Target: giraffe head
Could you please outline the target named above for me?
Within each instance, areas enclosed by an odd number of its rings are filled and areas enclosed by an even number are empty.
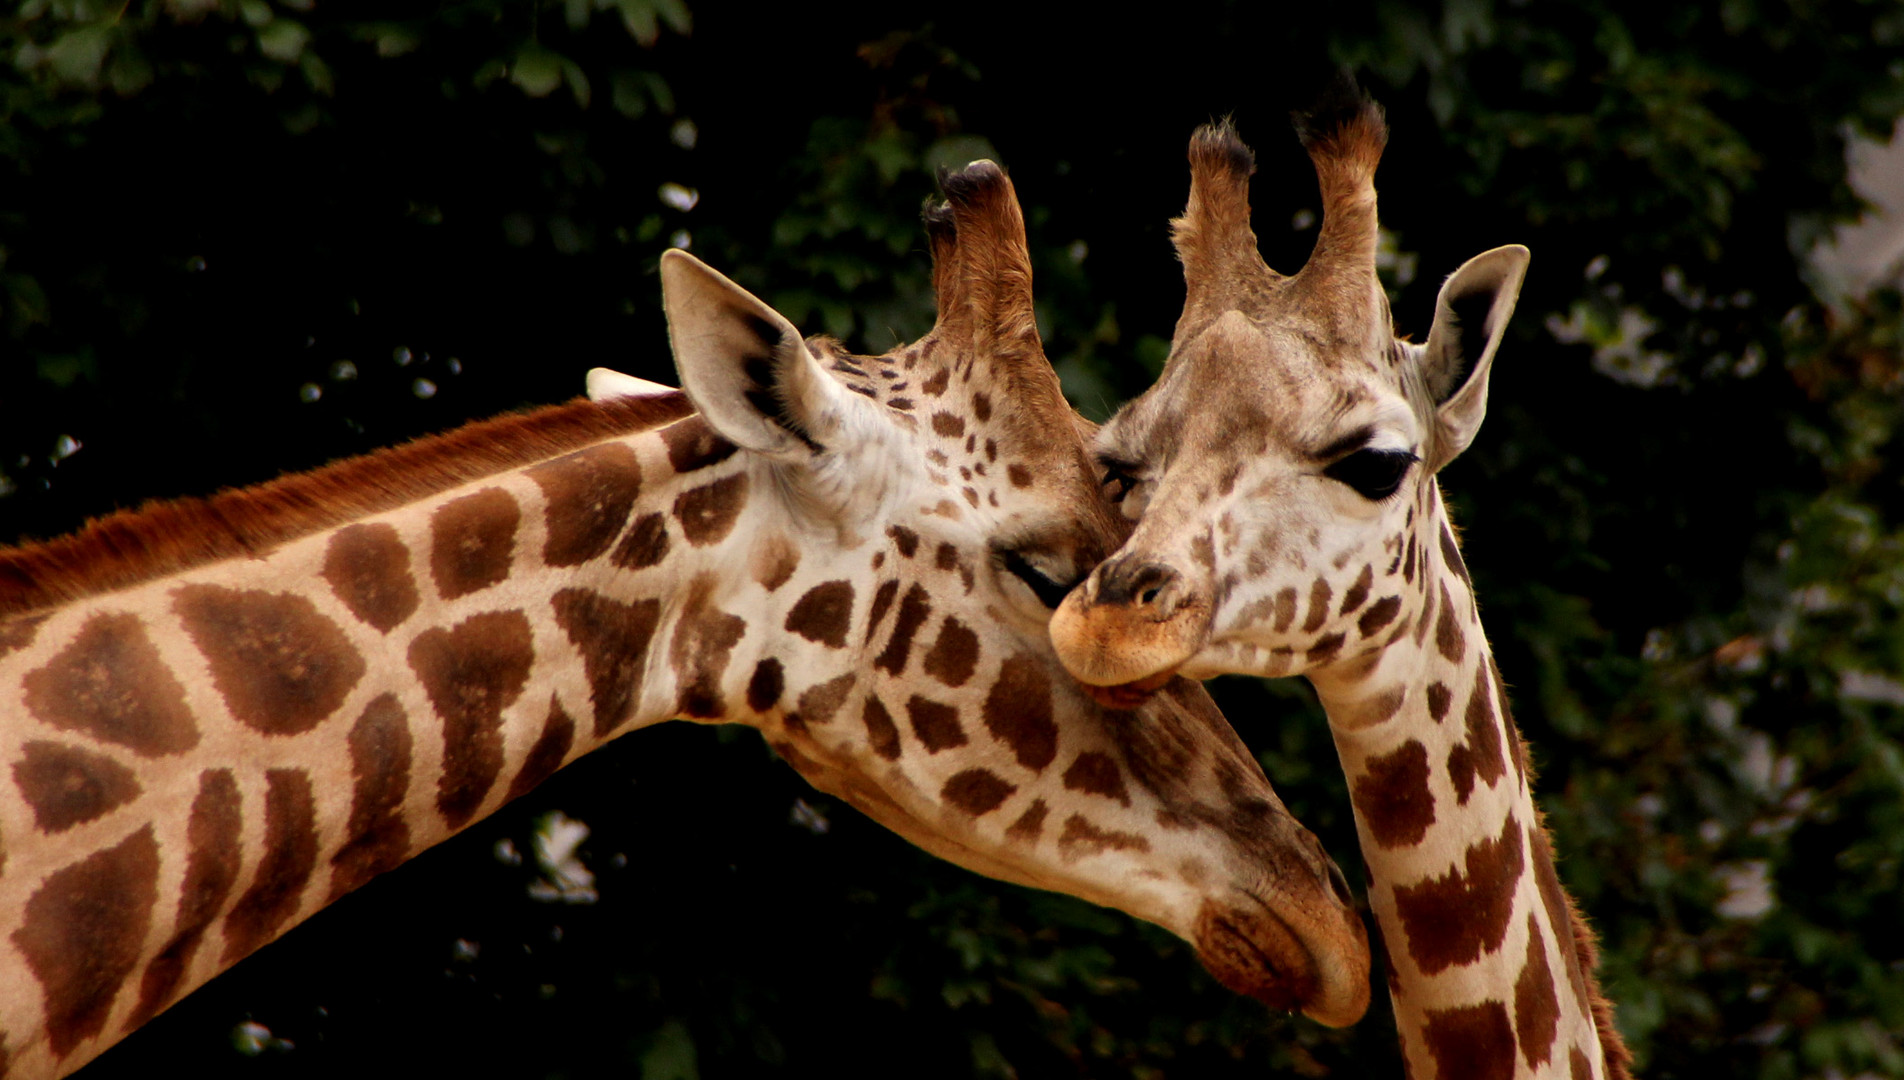
[[[1201,678],[1225,670],[1273,676],[1348,670],[1418,623],[1426,597],[1425,562],[1441,548],[1435,475],[1470,443],[1485,413],[1490,368],[1525,272],[1529,253],[1519,245],[1497,248],[1471,259],[1445,281],[1425,344],[1397,340],[1375,262],[1378,234],[1373,176],[1387,137],[1380,108],[1349,86],[1297,125],[1319,175],[1324,214],[1314,253],[1297,275],[1281,276],[1263,263],[1249,221],[1248,184],[1254,157],[1227,125],[1199,130],[1190,145],[1191,187],[1186,213],[1174,222],[1174,240],[1185,269],[1187,298],[1164,373],[1155,387],[1114,416],[1098,434],[1095,450],[1126,516],[1142,519],[1127,542],[1066,599],[1051,626],[1066,667],[1091,685],[1148,687],[1176,672]],[[1445,558],[1459,565],[1449,538]]]
[[[688,455],[734,457],[733,484],[747,496],[717,511],[728,518],[718,559],[750,569],[702,595],[705,625],[683,658],[720,644],[725,706],[698,714],[753,723],[801,774],[928,850],[990,876],[1079,895],[1155,922],[1194,942],[1205,965],[1227,986],[1333,1025],[1353,1022],[1367,1007],[1367,939],[1339,873],[1313,837],[1288,815],[1251,756],[1198,686],[1180,680],[1134,712],[1105,709],[1062,669],[1048,642],[1049,613],[1067,591],[1122,539],[1126,528],[1099,489],[1085,443],[1086,426],[1065,403],[1036,332],[1022,219],[1009,181],[997,166],[983,161],[945,178],[946,204],[927,211],[939,318],[927,337],[880,357],[851,356],[830,339],[805,339],[771,307],[683,252],[662,260],[666,313],[683,388],[700,413],[669,438]],[[753,653],[731,611],[777,630]],[[692,717],[700,703],[684,695],[681,710]]]

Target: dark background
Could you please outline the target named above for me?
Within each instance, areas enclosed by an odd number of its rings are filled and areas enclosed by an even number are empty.
[[[0,541],[56,535],[119,506],[244,484],[577,391],[595,364],[672,383],[654,264],[678,240],[803,325],[878,352],[930,326],[928,265],[917,215],[938,167],[990,155],[1010,169],[1029,218],[1046,346],[1080,409],[1100,417],[1159,367],[1183,293],[1165,226],[1185,198],[1184,144],[1196,124],[1230,114],[1257,151],[1256,229],[1272,266],[1296,269],[1314,236],[1315,181],[1285,119],[1342,63],[1386,105],[1393,134],[1379,180],[1398,330],[1425,334],[1438,281],[1469,255],[1511,241],[1535,252],[1480,441],[1445,477],[1497,649],[1537,762],[1565,879],[1606,939],[1605,982],[1645,1076],[1904,1075],[1904,706],[1897,294],[1821,299],[1802,255],[1857,204],[1843,177],[1846,134],[1887,136],[1904,103],[1904,9],[1895,3],[1543,4],[1160,5],[1121,17],[1099,7],[1034,17],[1026,4],[681,5],[677,0],[336,4],[153,0],[117,8],[32,0],[0,19],[0,368]],[[988,882],[930,859],[806,787],[747,731],[668,725],[638,733],[290,934],[104,1057],[89,1075],[139,1075],[159,1062],[205,1075],[389,1075],[426,1069],[512,1076],[1051,1076],[1400,1075],[1384,1001],[1345,1033],[1277,1016],[1221,991],[1169,935],[1081,903]],[[1215,690],[1292,807],[1352,869],[1353,827],[1326,729],[1304,686],[1231,679]],[[587,823],[598,903],[545,903],[529,896],[531,835],[552,810]]]

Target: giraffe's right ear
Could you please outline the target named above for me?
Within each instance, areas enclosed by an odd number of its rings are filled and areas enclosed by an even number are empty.
[[[790,322],[756,297],[694,257],[677,249],[663,254],[660,267],[664,303],[673,353],[684,391],[709,424],[726,439],[746,449],[770,455],[802,457],[821,451],[842,422],[842,393],[838,383],[823,372]]]
[[[1436,438],[1428,465],[1430,471],[1438,470],[1468,447],[1485,416],[1491,366],[1518,298],[1530,258],[1528,248],[1509,244],[1474,257],[1455,271],[1442,286],[1428,339],[1417,355],[1425,388],[1436,407]]]

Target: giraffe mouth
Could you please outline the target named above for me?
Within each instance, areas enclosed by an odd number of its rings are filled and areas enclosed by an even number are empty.
[[[1359,1021],[1369,1003],[1366,951],[1359,968],[1353,963],[1333,965],[1319,959],[1288,924],[1264,907],[1247,909],[1206,901],[1197,919],[1195,941],[1200,961],[1219,982],[1234,992],[1249,996],[1272,1008],[1290,1012],[1299,1011],[1315,1021],[1335,1028]]]
[[[1099,704],[1109,709],[1126,711],[1138,708],[1147,702],[1176,676],[1178,670],[1174,666],[1150,676],[1113,686],[1081,684],[1088,694]]]

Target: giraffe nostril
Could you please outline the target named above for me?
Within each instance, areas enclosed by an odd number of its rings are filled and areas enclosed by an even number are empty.
[[[1143,607],[1149,607],[1163,600],[1169,588],[1180,577],[1176,571],[1162,564],[1127,559],[1102,569],[1097,592],[1097,602],[1104,604],[1132,604]]]

